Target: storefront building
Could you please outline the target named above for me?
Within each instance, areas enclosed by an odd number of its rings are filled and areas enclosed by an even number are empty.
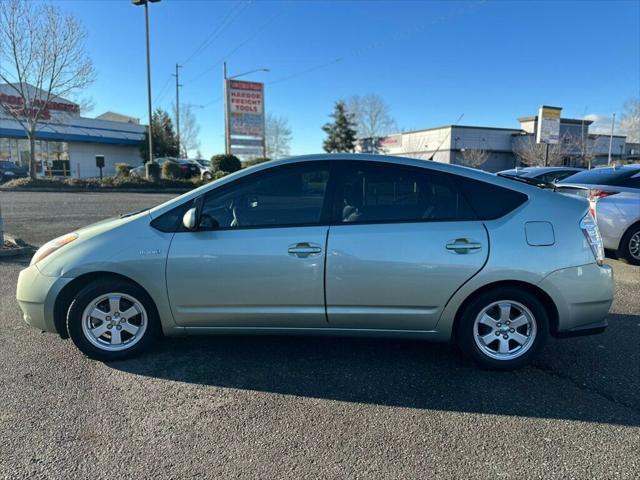
[[[140,145],[143,139],[145,127],[132,118],[109,112],[108,119],[82,117],[79,105],[64,99],[57,98],[53,101],[48,103],[44,117],[38,124],[36,136],[35,149],[36,175],[42,177],[72,177],[81,178],[98,176],[100,172],[96,165],[95,157],[102,154],[105,158],[105,166],[102,175],[114,175],[116,163],[125,163],[134,167],[141,165]],[[22,125],[7,112],[7,108],[13,105],[20,105],[21,99],[10,85],[0,83],[0,160],[7,160],[30,169],[30,149],[28,137]]]

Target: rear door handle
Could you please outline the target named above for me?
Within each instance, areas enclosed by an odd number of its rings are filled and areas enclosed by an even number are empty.
[[[322,252],[322,248],[317,244],[306,242],[301,242],[294,244],[290,245],[288,249],[288,253],[293,256],[296,256],[300,258],[304,258],[320,254]]]
[[[446,245],[446,249],[455,253],[460,254],[465,254],[477,251],[481,249],[482,245],[479,243],[470,241],[464,238],[461,238],[447,244]]]

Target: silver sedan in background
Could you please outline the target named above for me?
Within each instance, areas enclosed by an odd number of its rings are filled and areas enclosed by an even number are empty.
[[[640,265],[640,165],[626,165],[622,166],[599,168],[585,171],[567,178],[557,184],[557,190],[564,193],[574,194],[588,198],[590,205],[590,211],[596,220],[603,239],[604,247],[613,251],[620,257],[635,265]]]
[[[601,236],[584,200],[468,168],[415,159],[359,154],[336,154],[298,157],[264,163],[233,173],[154,208],[92,225],[54,240],[40,248],[19,278],[16,295],[26,321],[37,328],[71,338],[78,348],[93,359],[116,360],[136,354],[153,343],[157,335],[242,334],[298,334],[384,336],[456,342],[469,357],[487,368],[510,369],[522,366],[540,352],[548,335],[560,337],[603,332],[613,296],[612,268],[604,264]]]

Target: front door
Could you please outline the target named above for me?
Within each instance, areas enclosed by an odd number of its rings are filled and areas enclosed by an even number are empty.
[[[209,192],[203,200],[200,228],[196,231],[180,231],[175,234],[167,259],[167,287],[174,317],[179,325],[195,327],[273,327],[302,328],[327,326],[324,301],[324,266],[328,226],[323,224],[325,193],[329,176],[329,166],[325,163],[314,162],[279,167],[254,174]]]
[[[338,224],[331,227],[327,251],[326,296],[328,321],[331,327],[353,329],[429,330],[434,328],[445,305],[458,288],[482,268],[488,255],[488,237],[482,222],[477,219],[448,175],[428,169],[359,161],[348,164],[336,174],[338,184],[335,189],[334,214]]]

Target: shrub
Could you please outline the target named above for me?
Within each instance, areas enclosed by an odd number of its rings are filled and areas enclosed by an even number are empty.
[[[162,178],[169,178],[176,179],[181,177],[182,173],[180,168],[178,164],[169,161],[165,161],[162,165]]]
[[[248,167],[269,161],[272,159],[265,157],[258,157],[244,162],[244,167]]]
[[[220,170],[219,170],[213,173],[213,180],[216,180],[222,178],[230,173],[228,172]]]
[[[216,155],[211,158],[211,162],[214,170],[218,171],[222,171],[230,173],[236,172],[242,168],[242,165],[240,161],[236,156],[229,154],[219,154],[221,155]]]
[[[124,163],[116,163],[115,167],[116,171],[116,176],[124,177],[128,177],[131,168],[128,164]]]

